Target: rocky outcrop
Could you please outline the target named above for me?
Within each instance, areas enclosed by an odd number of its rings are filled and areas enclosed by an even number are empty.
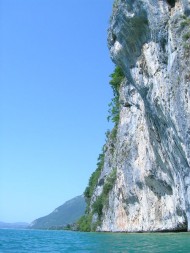
[[[110,136],[105,146],[104,166],[91,200],[91,207],[103,190],[104,184],[112,171],[117,168],[117,177],[113,186],[108,195],[108,200],[102,211],[101,221],[96,228],[100,231],[122,231],[129,232],[152,231],[171,231],[190,230],[190,105],[190,21],[188,17],[190,13],[190,1],[184,0],[115,0],[108,35],[108,43],[112,60],[121,67],[126,77],[120,85],[120,118],[115,138]],[[97,222],[97,215],[93,213],[93,222]]]

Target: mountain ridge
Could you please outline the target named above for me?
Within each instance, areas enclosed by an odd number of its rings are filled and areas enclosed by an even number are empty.
[[[74,223],[84,214],[86,206],[85,200],[83,194],[79,196],[75,197],[67,201],[62,205],[53,210],[51,213],[45,216],[39,218],[33,221],[29,226],[30,229],[48,229],[53,227],[56,228],[67,226],[68,224],[72,224]]]

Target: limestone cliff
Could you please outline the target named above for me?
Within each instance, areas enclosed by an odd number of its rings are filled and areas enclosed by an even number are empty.
[[[190,230],[190,20],[188,16],[190,12],[190,0],[115,0],[108,33],[108,43],[112,59],[123,70],[125,77],[120,86],[119,91],[120,116],[115,138],[110,135],[105,146],[104,163],[96,186],[91,197],[89,210],[92,214],[92,223],[96,224],[96,229],[100,231],[124,231],[128,232],[143,231],[171,231]],[[102,193],[107,182],[115,169],[116,177],[112,187],[107,192],[107,200],[103,206],[99,217],[93,209],[94,204]]]

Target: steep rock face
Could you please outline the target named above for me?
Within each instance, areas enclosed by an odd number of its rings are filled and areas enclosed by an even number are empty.
[[[120,119],[115,140],[109,138],[107,142],[103,169],[91,201],[91,207],[103,189],[103,184],[113,169],[117,168],[117,178],[108,196],[108,202],[103,208],[101,223],[96,229],[100,231],[124,231],[128,232],[143,231],[161,231],[190,230],[190,111],[190,51],[188,35],[190,28],[188,16],[190,12],[190,4],[188,0],[116,0],[114,6],[108,36],[108,43],[112,59],[115,63],[121,67],[126,77],[120,87]],[[93,222],[97,220],[96,214],[93,215]]]

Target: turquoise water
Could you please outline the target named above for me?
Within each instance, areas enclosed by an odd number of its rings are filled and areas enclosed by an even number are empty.
[[[53,253],[64,252],[69,253],[69,252],[92,253],[157,253],[179,253],[177,252],[186,253],[190,253],[190,233],[167,233],[145,234],[124,234],[116,233],[118,234],[110,233],[88,233],[64,231],[17,230],[0,229],[0,253],[42,253],[49,252]]]

